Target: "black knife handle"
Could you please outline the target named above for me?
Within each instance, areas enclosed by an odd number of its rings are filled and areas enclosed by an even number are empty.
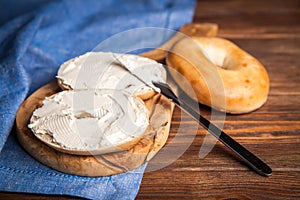
[[[183,102],[182,102],[178,100],[176,101],[180,104],[178,105],[195,119],[206,129],[215,137],[242,159],[247,165],[253,169],[258,173],[261,175],[270,176],[272,175],[272,170],[269,166],[243,146],[237,142],[232,138],[204,117],[199,114]]]

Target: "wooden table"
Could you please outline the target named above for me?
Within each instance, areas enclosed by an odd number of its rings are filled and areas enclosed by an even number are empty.
[[[269,1],[253,0],[249,1],[235,0],[226,1],[216,0],[202,0],[197,3],[194,16],[194,22],[211,22],[219,24],[219,36],[231,40],[260,60],[268,70],[271,84],[268,100],[262,108],[249,114],[241,115],[226,115],[224,130],[235,139],[261,158],[273,168],[273,175],[269,177],[263,177],[250,170],[227,151],[219,142],[205,158],[199,159],[199,149],[203,142],[206,132],[201,126],[193,142],[182,156],[172,164],[158,171],[145,173],[137,199],[159,198],[180,199],[208,198],[225,199],[233,198],[244,199],[300,199],[300,0],[276,0]],[[170,141],[179,127],[179,110],[177,109],[174,114]],[[182,123],[186,126],[187,138],[192,131],[188,127],[195,122],[186,115]]]
[[[179,109],[175,109],[171,131],[171,135],[168,142],[170,149],[169,155],[176,152],[178,145],[189,147],[180,158],[165,168],[155,171],[145,173],[137,199],[166,199],[206,199],[300,199],[300,193],[300,63],[300,0],[274,0],[270,1],[252,0],[231,0],[227,1],[217,0],[203,0],[198,2],[195,11],[194,22],[211,22],[219,24],[219,36],[231,40],[260,60],[264,64],[268,71],[271,83],[270,94],[267,102],[262,108],[249,114],[241,115],[227,115],[224,124],[224,130],[235,139],[261,158],[273,168],[273,175],[269,177],[263,177],[250,170],[218,142],[205,158],[199,159],[199,150],[207,133],[203,128],[193,129],[198,125],[187,115],[181,114]],[[9,193],[0,193],[0,197],[4,199],[48,199],[54,197],[50,196]],[[205,116],[210,117],[210,110],[204,107],[200,109]],[[172,141],[177,136],[181,136],[181,140],[176,142]],[[65,200],[71,197],[60,197]],[[191,145],[187,144],[192,141]]]

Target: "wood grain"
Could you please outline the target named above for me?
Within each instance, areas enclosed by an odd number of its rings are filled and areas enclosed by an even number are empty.
[[[272,176],[268,178],[259,176],[246,167],[218,142],[213,149],[205,158],[199,159],[199,150],[206,136],[206,131],[200,127],[193,142],[181,157],[170,165],[158,171],[145,173],[137,199],[268,199],[300,199],[300,91],[299,87],[300,81],[300,23],[300,1],[293,0],[281,1],[246,1],[234,0],[224,1],[218,0],[206,1],[198,1],[194,16],[194,22],[201,22],[216,23],[220,26],[218,36],[229,39],[254,56],[264,64],[268,71],[271,85],[268,100],[262,108],[251,113],[243,115],[226,115],[224,130],[242,144],[269,164],[274,171]],[[188,128],[195,124],[188,115],[180,116],[180,111],[176,108],[172,120],[170,140],[178,134],[183,134],[182,138],[193,137],[193,131]],[[201,106],[201,111],[207,118],[211,116],[209,108]],[[185,133],[175,133],[185,124]],[[182,143],[174,144],[173,154],[177,145],[184,145],[186,141],[182,139]]]

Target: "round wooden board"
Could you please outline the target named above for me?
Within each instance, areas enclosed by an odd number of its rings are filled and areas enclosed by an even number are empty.
[[[62,152],[50,147],[35,137],[35,136],[28,127],[29,120],[34,110],[41,105],[44,98],[60,91],[61,91],[55,80],[39,89],[23,102],[17,113],[16,119],[17,131],[17,137],[20,143],[29,154],[42,163],[54,169],[65,173],[84,176],[105,176],[117,174],[132,170],[142,165],[145,161],[149,161],[163,146],[168,138],[173,108],[174,107],[172,103],[164,97],[158,94],[149,99],[144,101],[150,113],[150,124],[159,128],[154,131],[149,131],[145,133],[145,137],[141,138],[134,146],[127,150],[99,155],[74,155]],[[161,117],[158,116],[163,116],[167,117],[167,123],[161,124]]]

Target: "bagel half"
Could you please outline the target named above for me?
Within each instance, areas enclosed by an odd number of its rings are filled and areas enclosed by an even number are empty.
[[[127,54],[120,54],[109,52],[89,52],[85,54],[69,60],[62,64],[58,71],[57,77],[58,85],[64,90],[108,89],[123,90],[130,93],[135,96],[137,96],[144,100],[148,99],[155,95],[155,91],[144,84],[125,70],[115,58],[116,57],[131,68],[131,70],[149,84],[151,85],[153,80],[154,81],[166,82],[166,72],[162,65],[154,60],[135,55]]]
[[[77,91],[71,90],[62,91],[54,94],[44,99],[41,106],[34,111],[31,117],[29,126],[36,137],[51,147],[63,152],[79,155],[102,154],[120,151],[129,149],[143,137],[145,132],[149,132],[149,114],[146,106],[142,100],[123,91],[111,90],[81,90]]]
[[[168,54],[166,61],[168,65],[184,76],[188,80],[185,82],[176,74],[171,72],[172,76],[180,87],[190,96],[201,103],[227,113],[238,114],[247,113],[256,110],[266,102],[269,90],[269,78],[266,70],[260,62],[252,56],[231,42],[225,39],[214,37],[193,37],[189,38],[185,38],[179,41],[173,46]],[[187,90],[187,83],[195,90],[196,97]]]

